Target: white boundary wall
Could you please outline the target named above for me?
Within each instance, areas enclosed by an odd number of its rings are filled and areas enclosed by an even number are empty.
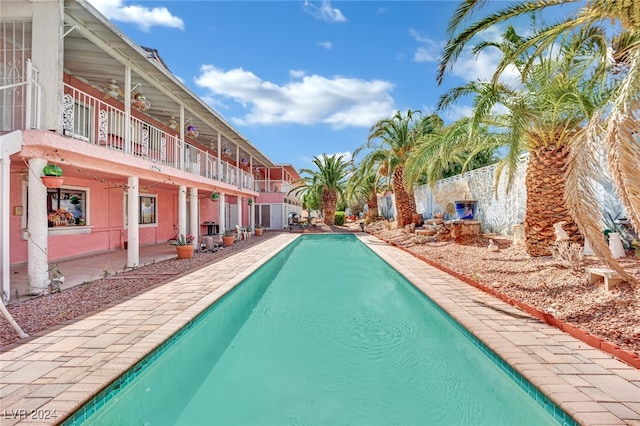
[[[513,225],[524,222],[526,203],[526,195],[525,177],[528,157],[526,155],[518,166],[511,189],[507,192],[507,174],[504,170],[498,182],[498,190],[495,192],[495,176],[497,172],[497,165],[492,165],[438,181],[432,189],[428,184],[414,188],[414,193],[418,213],[423,215],[424,219],[433,217],[433,213],[444,212],[447,219],[456,219],[453,203],[458,200],[477,200],[476,218],[482,222],[483,232],[491,232],[503,234],[511,234]],[[625,217],[624,210],[616,195],[611,182],[605,174],[601,173],[598,184],[598,196],[604,220],[603,228],[615,219]]]

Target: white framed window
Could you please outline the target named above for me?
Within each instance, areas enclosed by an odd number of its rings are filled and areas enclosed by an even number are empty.
[[[138,203],[139,227],[157,227],[158,221],[158,198],[157,194],[139,194]],[[124,212],[123,210],[125,229],[128,225],[128,197],[124,193]]]
[[[47,204],[48,226],[50,228],[65,226],[86,226],[88,223],[88,190],[83,188],[61,187],[63,188],[47,189]]]
[[[148,195],[142,195],[138,198],[140,199],[139,206],[139,224],[157,224],[157,197]]]

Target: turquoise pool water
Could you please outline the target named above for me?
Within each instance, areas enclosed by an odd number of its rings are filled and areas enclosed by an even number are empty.
[[[73,416],[66,424],[207,425],[521,425],[576,424],[534,388],[353,236],[304,235],[270,261]]]

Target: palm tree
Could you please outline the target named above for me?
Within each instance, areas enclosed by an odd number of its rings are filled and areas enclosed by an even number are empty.
[[[434,132],[436,128],[442,125],[442,121],[437,116],[433,115],[422,117],[420,111],[414,111],[408,110],[405,116],[399,110],[392,118],[380,120],[371,128],[367,145],[358,149],[356,153],[361,149],[368,148],[373,149],[363,159],[364,166],[369,168],[377,166],[380,174],[388,176],[392,184],[398,213],[397,224],[401,227],[411,223],[416,212],[415,200],[412,188],[406,184],[404,177],[404,170],[406,162],[415,145],[418,138],[427,133]]]
[[[317,193],[313,191],[305,192],[302,197],[303,209],[307,210],[309,219],[311,216],[311,211],[316,210],[320,211],[322,208],[321,204],[320,199]]]
[[[438,180],[463,173],[467,170],[480,168],[497,162],[495,155],[495,150],[504,144],[500,135],[488,131],[487,126],[474,127],[470,117],[463,117],[450,125],[445,126],[433,133],[428,133],[419,138],[415,147],[410,154],[405,169],[405,180],[408,185],[427,184],[434,186]]]
[[[612,257],[601,232],[601,218],[592,211],[599,211],[594,187],[595,177],[600,168],[599,155],[604,151],[613,182],[634,228],[640,231],[640,175],[637,170],[640,159],[637,136],[640,131],[640,125],[636,114],[640,107],[640,9],[635,1],[619,0],[590,0],[580,5],[577,12],[542,29],[520,46],[519,52],[523,52],[535,46],[535,53],[542,52],[564,34],[579,32],[584,35],[592,34],[591,42],[600,48],[600,65],[594,68],[594,76],[615,84],[616,89],[610,101],[592,115],[585,130],[573,136],[566,166],[566,183],[564,197],[571,212],[581,230],[589,239],[592,247],[597,256],[628,279],[633,280]],[[559,5],[580,1],[574,0],[519,1],[479,19],[463,28],[463,23],[470,22],[470,18],[486,4],[488,0],[467,0],[462,2],[449,21],[447,44],[441,56],[437,77],[438,82],[442,82],[445,73],[455,62],[471,39],[480,32],[500,23],[520,16],[553,8]],[[536,55],[532,55],[523,70],[523,79],[527,77]],[[495,81],[504,69],[503,65],[496,70]],[[608,36],[605,27],[614,35]]]
[[[348,180],[346,196],[349,199],[362,199],[368,208],[366,219],[373,221],[378,217],[378,194],[389,187],[386,177],[371,167],[367,167],[366,163],[360,163]]]
[[[334,226],[336,208],[339,196],[343,196],[350,163],[344,160],[344,155],[334,155],[328,156],[323,153],[321,157],[315,156],[312,161],[317,166],[317,170],[301,169],[301,173],[305,173],[308,175],[302,177],[302,184],[293,190],[297,193],[307,193],[311,200],[314,196],[320,199],[321,208],[323,215],[324,223],[330,226]]]
[[[551,254],[550,248],[555,240],[554,223],[566,222],[565,229],[573,241],[582,243],[582,236],[563,198],[566,186],[565,174],[572,140],[581,133],[581,126],[592,116],[603,101],[603,92],[586,77],[576,60],[573,67],[567,67],[566,58],[576,53],[569,49],[577,44],[572,40],[568,40],[557,57],[549,51],[540,53],[530,68],[521,88],[498,81],[472,82],[451,91],[440,99],[439,107],[446,107],[462,96],[474,95],[474,115],[471,122],[475,125],[482,123],[490,125],[507,142],[508,152],[502,164],[510,171],[510,182],[521,155],[525,151],[530,152],[526,175],[527,199],[525,222],[526,247],[529,254],[535,256],[547,256]],[[499,46],[509,60],[521,70],[529,62],[525,52],[519,55],[513,54],[524,41],[509,27],[502,42]],[[503,114],[494,114],[496,105],[501,105],[507,112]]]

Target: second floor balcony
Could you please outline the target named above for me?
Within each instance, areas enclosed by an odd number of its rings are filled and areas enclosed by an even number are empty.
[[[62,103],[62,131],[64,135],[80,142],[94,145],[120,152],[146,160],[161,166],[168,166],[237,187],[263,193],[281,193],[297,199],[296,194],[288,194],[295,184],[285,177],[281,167],[277,166],[268,173],[264,167],[254,167],[254,175],[249,172],[249,167],[238,167],[224,159],[224,151],[221,156],[199,144],[187,130],[182,140],[178,125],[174,128],[138,111],[132,106],[131,111],[126,111],[124,104],[111,101],[100,93],[89,93],[65,82]],[[38,128],[40,89],[36,81],[38,73],[33,69],[33,79],[0,87],[0,94],[6,102],[2,111],[4,125],[2,131]],[[260,169],[265,176],[255,172]],[[269,177],[272,173],[277,176]]]
[[[62,128],[65,135],[83,142],[126,153],[164,166],[168,166],[245,189],[254,190],[254,179],[252,175],[241,168],[229,163],[190,139],[186,131],[183,140],[178,129],[172,129],[167,125],[157,122],[152,118],[134,111],[127,111],[120,107],[74,87],[65,83],[62,102],[63,117]]]

